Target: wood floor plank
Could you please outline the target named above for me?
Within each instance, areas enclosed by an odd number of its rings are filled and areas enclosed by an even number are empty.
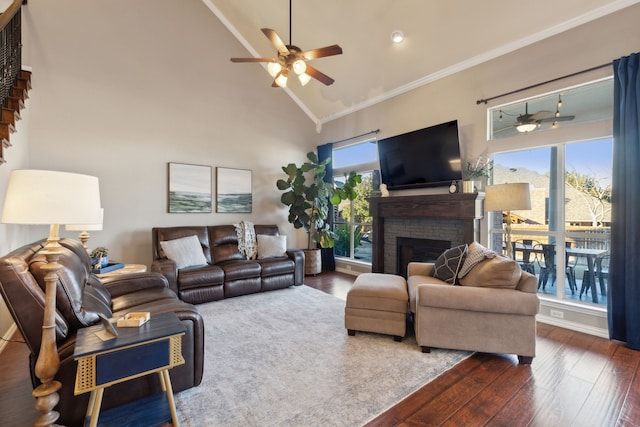
[[[413,414],[407,418],[406,422],[399,424],[403,426],[436,426],[440,425],[448,419],[450,414],[457,412],[470,401],[486,387],[493,382],[505,371],[513,366],[513,360],[504,357],[493,355],[477,355],[477,357],[486,359],[474,370],[473,375],[464,377],[430,401]]]
[[[531,367],[527,365],[521,365],[513,364],[499,376],[496,380],[481,391],[472,399],[459,410],[452,414],[442,425],[445,426],[456,426],[481,425],[487,422],[531,379],[532,375]],[[501,390],[501,393],[496,393],[495,390]]]
[[[8,342],[0,355],[0,420],[16,420],[14,425],[31,425],[35,421],[39,414],[35,409],[35,399],[31,396],[32,388],[29,374],[28,359],[29,351],[25,342]],[[11,339],[14,341],[22,341],[22,336],[17,331]]]
[[[614,426],[618,421],[634,379],[638,371],[638,354],[628,353],[632,351],[620,346],[614,346],[615,353],[608,360],[592,389],[586,401],[574,421],[577,425]],[[585,354],[594,354],[591,349]],[[635,422],[640,422],[637,418]]]
[[[622,408],[619,420],[619,425],[624,426],[634,425],[637,427],[640,423],[640,357],[639,352],[625,347],[619,350],[622,351],[635,362],[635,373],[631,384]]]

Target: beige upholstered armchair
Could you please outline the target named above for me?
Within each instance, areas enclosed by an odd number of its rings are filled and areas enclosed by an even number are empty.
[[[449,284],[433,276],[434,264],[413,262],[408,265],[408,285],[411,311],[414,315],[414,320],[416,339],[423,352],[429,352],[431,347],[517,355],[520,364],[530,364],[535,355],[536,339],[536,323],[535,316],[539,310],[539,302],[536,292],[536,277],[522,270],[516,262],[507,258],[497,256],[478,263],[460,281],[460,285]]]

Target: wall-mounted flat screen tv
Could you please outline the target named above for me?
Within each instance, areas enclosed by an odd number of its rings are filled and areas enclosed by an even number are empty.
[[[462,179],[460,149],[457,120],[448,122],[387,138],[378,141],[378,149],[382,183],[386,184],[388,190],[396,190],[450,185],[454,181]]]

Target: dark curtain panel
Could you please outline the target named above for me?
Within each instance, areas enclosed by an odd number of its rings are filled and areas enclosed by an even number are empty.
[[[610,281],[610,291],[608,301],[608,317],[610,338],[626,342],[629,348],[640,350],[640,262],[640,248],[637,244],[640,240],[640,196],[638,192],[638,183],[640,183],[640,113],[638,107],[640,103],[640,92],[639,53],[618,59],[613,62],[614,71],[613,158],[611,252],[609,273]]]
[[[335,271],[335,256],[333,248],[325,248],[321,249],[322,255],[322,271]],[[327,158],[332,158],[333,144],[329,143],[317,147],[318,157],[320,162]],[[329,163],[326,172],[324,180],[326,182],[333,183],[333,174],[332,163]],[[328,221],[331,226],[333,226],[333,215],[331,214]]]

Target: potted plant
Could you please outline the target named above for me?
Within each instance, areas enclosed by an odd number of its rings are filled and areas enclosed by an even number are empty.
[[[109,264],[108,257],[108,249],[105,247],[97,247],[91,252],[90,256],[92,261],[92,266],[95,268],[100,268],[105,267]]]
[[[493,161],[487,158],[481,156],[474,162],[467,161],[463,170],[463,193],[470,193],[477,192],[480,187],[482,178],[490,178],[493,167]]]
[[[281,202],[289,208],[288,221],[297,229],[303,228],[307,234],[307,248],[305,254],[305,274],[318,274],[321,269],[321,260],[318,245],[322,248],[333,248],[337,236],[331,229],[327,220],[330,213],[330,204],[337,205],[344,200],[352,200],[356,198],[355,186],[361,182],[361,175],[351,171],[347,176],[344,184],[341,188],[337,188],[332,184],[324,181],[327,166],[332,159],[328,158],[320,162],[315,152],[308,152],[307,157],[308,161],[299,166],[291,162],[281,168],[287,176],[286,179],[278,179],[276,184],[278,189],[285,192],[281,195]]]

